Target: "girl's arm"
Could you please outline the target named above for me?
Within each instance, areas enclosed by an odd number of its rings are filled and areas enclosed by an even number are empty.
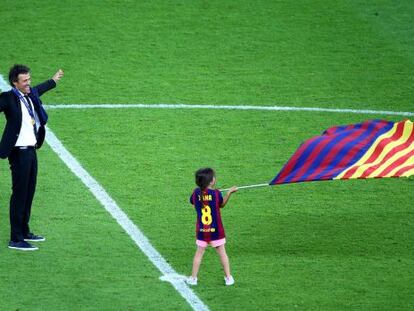
[[[223,204],[222,202],[221,208],[223,208],[227,203],[232,193],[237,191],[239,189],[235,186],[232,187],[228,190],[230,191],[228,191],[223,199]]]

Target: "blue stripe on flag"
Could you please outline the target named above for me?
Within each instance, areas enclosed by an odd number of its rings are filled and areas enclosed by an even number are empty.
[[[319,137],[316,139],[310,144],[307,147],[302,153],[296,162],[290,173],[289,173],[287,177],[289,179],[285,179],[284,183],[288,183],[291,178],[295,175],[296,171],[302,167],[308,157],[309,154],[318,146],[320,142],[324,140],[324,137]],[[280,173],[279,173],[277,177],[274,179],[277,179]],[[283,168],[281,172],[283,172],[284,168]]]
[[[367,151],[377,139],[380,136],[388,131],[393,127],[395,123],[390,121],[387,125],[380,129],[377,133],[362,149],[346,164],[345,168],[340,168],[334,169],[331,173],[329,177],[331,177],[328,179],[333,179],[345,170],[355,164]]]
[[[328,140],[329,142],[321,151],[313,161],[312,163],[305,173],[301,176],[299,181],[307,180],[307,177],[311,175],[316,169],[320,168],[321,163],[331,151],[334,147],[338,145],[342,140],[349,136],[351,132],[358,130],[362,127],[362,124],[358,124],[350,131],[345,129],[340,132],[335,134],[336,138],[335,136],[334,140],[332,136],[324,136],[324,140]]]
[[[311,179],[313,180],[317,180],[331,171],[348,153],[351,147],[357,145],[371,135],[380,121],[379,120],[375,120],[368,125],[368,128],[359,135],[342,147],[341,151],[337,154],[333,160],[333,165],[328,164],[328,166],[316,176]],[[304,175],[304,179],[311,175],[316,169],[320,168],[321,163],[331,151],[335,149],[338,144],[338,140],[333,141],[327,145],[327,150],[320,154],[318,158],[312,165],[310,170]],[[344,138],[348,137],[353,131],[348,130],[344,130],[340,137]],[[359,130],[365,123],[363,124],[359,124],[355,126],[355,130]]]

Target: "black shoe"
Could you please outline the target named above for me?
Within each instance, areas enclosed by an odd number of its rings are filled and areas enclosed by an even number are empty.
[[[21,250],[22,251],[31,251],[38,250],[38,247],[32,245],[24,241],[20,241],[16,242],[10,241],[8,247],[8,248],[13,249]]]
[[[32,233],[29,233],[24,239],[24,241],[35,242],[39,242],[47,240],[44,237],[36,235]]]

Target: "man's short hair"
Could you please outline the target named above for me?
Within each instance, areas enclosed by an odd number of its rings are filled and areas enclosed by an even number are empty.
[[[30,73],[30,68],[25,65],[19,64],[15,64],[14,66],[10,68],[9,75],[9,82],[12,87],[14,87],[14,86],[13,82],[17,82],[18,80],[18,75],[21,74],[25,74]]]

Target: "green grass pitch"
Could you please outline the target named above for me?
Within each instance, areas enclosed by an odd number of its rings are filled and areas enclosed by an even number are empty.
[[[31,67],[34,83],[47,79],[60,67],[66,72],[58,88],[44,96],[45,104],[109,103],[255,105],[414,111],[414,41],[412,20],[414,5],[409,1],[346,1],[126,1],[41,1],[36,2],[1,0],[0,72],[5,78],[12,63],[26,63]],[[414,241],[413,178],[398,179],[316,182],[241,190],[232,197],[222,214],[228,240],[227,249],[236,283],[233,288],[224,287],[219,259],[211,249],[206,253],[195,292],[211,310],[409,310],[414,308]],[[371,118],[384,118],[397,121],[404,117],[380,115],[334,114],[323,112],[280,112],[225,110],[96,109],[49,110],[49,126],[65,146],[106,190],[175,270],[182,275],[190,273],[194,244],[195,215],[187,200],[194,186],[193,172],[202,165],[216,168],[219,187],[266,182],[273,178],[302,141],[334,125],[354,123]],[[6,249],[9,236],[8,205],[10,190],[10,175],[7,160],[0,163],[0,310],[188,310],[192,309],[170,284],[159,280],[160,273],[46,143],[39,153],[39,177],[31,224],[35,231],[48,237],[37,253],[20,253]]]

